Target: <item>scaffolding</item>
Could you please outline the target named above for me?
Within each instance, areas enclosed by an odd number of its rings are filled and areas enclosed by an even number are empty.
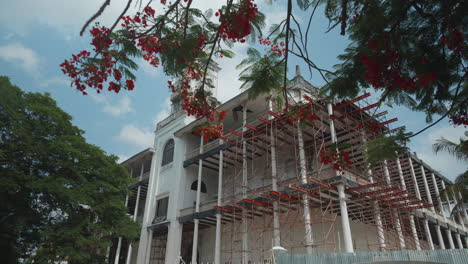
[[[412,165],[411,158],[407,153],[399,153],[396,159],[383,161],[372,167],[365,165],[363,143],[381,136],[396,133],[401,127],[394,129],[390,127],[397,119],[386,119],[386,112],[376,112],[378,104],[368,103],[371,94],[367,93],[353,99],[334,104],[324,99],[306,97],[301,107],[315,114],[313,122],[300,122],[292,119],[271,102],[266,110],[255,115],[247,116],[247,107],[243,106],[242,128],[226,131],[208,152],[192,159],[209,162],[208,168],[220,171],[220,198],[211,213],[195,217],[207,227],[221,224],[220,231],[223,235],[217,237],[217,263],[265,263],[272,260],[272,249],[282,247],[292,253],[311,253],[394,250],[412,249],[417,250],[434,248],[429,228],[421,212],[434,209],[432,196],[427,183],[416,180],[415,173],[425,173],[424,168]],[[348,167],[337,170],[330,164],[324,165],[320,159],[320,153],[330,150],[348,153],[352,164]],[[359,239],[353,239],[348,235],[351,224]],[[214,214],[220,219],[215,221]]]

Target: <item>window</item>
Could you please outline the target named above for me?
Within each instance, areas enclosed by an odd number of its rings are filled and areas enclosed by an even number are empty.
[[[207,191],[205,183],[202,180],[201,185],[201,193],[206,193]],[[191,185],[191,190],[195,190],[195,191],[197,190],[198,180],[194,181]]]
[[[155,217],[153,221],[153,223],[157,223],[162,222],[166,220],[167,216],[168,205],[169,197],[163,197],[165,198],[158,199],[156,203],[156,210]]]
[[[166,144],[163,150],[162,162],[162,166],[166,165],[172,162],[173,161],[174,151],[174,140],[172,139],[170,139]]]

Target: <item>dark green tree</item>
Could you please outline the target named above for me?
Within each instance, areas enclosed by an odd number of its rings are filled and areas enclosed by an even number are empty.
[[[435,144],[433,144],[433,149],[436,154],[442,151],[448,153],[459,160],[467,162],[468,160],[468,131],[464,131],[465,138],[460,138],[459,143],[453,142],[444,138],[443,137],[437,140]],[[454,184],[449,186],[445,191],[452,197],[454,192],[455,194],[460,193],[461,195],[461,199],[458,195],[454,197],[457,201],[457,205],[452,209],[452,214],[461,210],[466,210],[466,204],[468,200],[468,170],[463,173],[459,175],[455,178]]]
[[[83,131],[71,123],[72,117],[59,108],[49,94],[27,93],[10,83],[8,77],[0,77],[0,246],[2,263],[16,263],[20,262],[49,263],[54,260],[65,260],[69,263],[105,263],[106,247],[111,246],[111,237],[121,236],[127,239],[134,239],[138,234],[138,226],[128,217],[124,202],[128,186],[132,181],[125,169],[116,163],[117,157],[108,155],[98,147],[87,143],[83,136]]]

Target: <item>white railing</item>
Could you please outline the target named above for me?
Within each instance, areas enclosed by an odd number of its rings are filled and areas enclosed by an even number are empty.
[[[156,131],[157,130],[159,130],[166,126],[178,117],[183,115],[184,113],[183,111],[179,111],[171,114],[167,117],[161,121],[157,123]]]

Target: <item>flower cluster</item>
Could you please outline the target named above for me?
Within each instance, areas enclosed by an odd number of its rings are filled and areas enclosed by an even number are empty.
[[[306,122],[313,122],[317,120],[318,120],[318,116],[314,113],[312,108],[312,104],[308,104],[304,105],[303,104],[299,104],[294,106],[289,107],[287,112],[285,112],[287,118],[290,123],[299,122],[303,123]]]
[[[451,123],[455,126],[458,126],[463,125],[464,127],[468,126],[468,113],[466,112],[460,112],[458,113],[452,114],[449,116],[450,122]]]
[[[257,17],[258,11],[257,5],[253,3],[253,0],[242,0],[239,5],[233,6],[229,13],[224,13],[221,9],[217,11],[214,15],[219,16],[219,20],[221,24],[219,29],[221,36],[223,40],[229,39],[234,41],[234,42],[238,41],[242,43],[246,41],[244,38],[250,34],[252,29],[251,21]]]
[[[385,88],[390,91],[397,90],[411,91],[415,89],[417,85],[423,87],[427,87],[433,84],[437,80],[436,76],[433,72],[417,74],[412,77],[402,72],[400,53],[391,47],[391,40],[388,34],[382,34],[382,39],[381,41],[374,39],[369,40],[368,45],[369,54],[361,54],[360,58],[366,70],[365,79],[376,89],[381,88]]]
[[[342,170],[347,168],[351,168],[352,161],[351,161],[349,156],[349,152],[342,150],[339,151],[331,149],[323,149],[319,154],[320,162],[325,165],[332,164],[333,164],[333,169],[338,171],[342,171]]]
[[[357,128],[360,129],[360,128],[364,128],[370,133],[376,133],[381,131],[382,127],[382,125],[377,121],[367,124],[363,122],[361,122],[359,123]]]
[[[265,40],[262,36],[258,36],[258,40],[261,45],[264,45],[269,47],[271,52],[276,55],[280,56],[284,56],[286,53],[285,43],[284,41],[280,41],[278,46],[277,42],[272,42],[268,36]]]
[[[213,124],[211,125],[205,125],[194,128],[193,133],[196,135],[203,135],[204,141],[207,142],[208,142],[213,139],[218,138],[223,135],[223,126],[221,125],[217,125]]]
[[[465,45],[463,40],[463,36],[458,27],[455,29],[451,31],[449,36],[443,36],[442,39],[442,43],[446,44],[448,48],[456,53],[461,53],[463,50]]]
[[[168,81],[169,89],[170,87],[171,92],[176,93],[181,97],[182,101],[182,109],[186,111],[188,116],[193,116],[198,120],[206,117],[209,121],[216,122],[220,122],[225,119],[226,114],[226,110],[217,110],[217,101],[215,100],[204,91],[199,89],[194,91],[191,86],[191,82],[198,81],[202,78],[202,74],[198,72],[191,68],[189,68],[186,74],[183,75],[179,82],[175,83]]]
[[[117,93],[123,88],[129,90],[133,90],[135,86],[134,81],[130,79],[124,81],[122,72],[117,65],[118,56],[124,56],[119,54],[116,50],[110,49],[112,42],[108,35],[109,33],[109,29],[102,27],[94,27],[89,31],[93,37],[92,44],[96,53],[96,58],[91,58],[91,52],[84,50],[77,54],[72,55],[71,60],[66,60],[60,64],[63,73],[67,75],[72,79],[71,86],[73,86],[85,95],[87,94],[85,90],[88,87],[95,88],[99,94],[103,89],[106,82],[111,78],[114,80],[108,82],[108,91],[113,91]]]

